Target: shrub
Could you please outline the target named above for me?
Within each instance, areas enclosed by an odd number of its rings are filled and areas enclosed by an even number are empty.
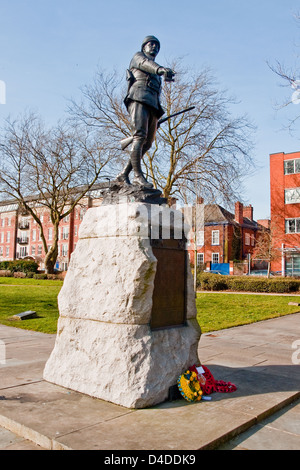
[[[19,271],[21,272],[14,272],[13,275],[14,278],[24,278],[26,277],[26,273]]]
[[[221,290],[225,290],[251,292],[282,293],[298,292],[300,289],[300,280],[291,278],[257,278],[245,276],[224,276],[216,274],[201,273],[197,276],[198,286],[201,290],[208,290],[212,291]]]
[[[29,272],[37,272],[38,266],[38,265],[35,261],[31,260],[27,260],[19,259],[21,260],[8,261],[4,261],[0,262],[0,270],[9,270],[13,273],[18,272],[28,273]]]
[[[9,270],[10,265],[11,261],[4,261],[0,262],[0,270]]]
[[[34,274],[33,277],[35,279],[47,279],[47,275],[46,273],[42,273],[40,274]]]
[[[0,277],[11,277],[12,275],[11,271],[9,270],[1,269],[0,272]]]

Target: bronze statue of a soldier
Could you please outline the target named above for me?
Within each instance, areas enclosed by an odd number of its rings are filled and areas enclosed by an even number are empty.
[[[162,83],[161,76],[164,76],[165,81],[173,81],[175,73],[172,69],[163,67],[156,63],[155,59],[160,49],[160,42],[155,36],[147,36],[144,40],[141,47],[141,51],[135,54],[130,63],[129,69],[127,70],[128,90],[127,94],[124,100],[125,105],[130,115],[131,121],[133,140],[130,155],[130,159],[125,167],[117,177],[118,182],[130,184],[129,175],[132,170],[134,171],[134,178],[132,183],[148,189],[154,186],[146,180],[141,169],[141,160],[143,156],[151,147],[156,134],[158,120],[164,113],[160,103],[160,96]]]

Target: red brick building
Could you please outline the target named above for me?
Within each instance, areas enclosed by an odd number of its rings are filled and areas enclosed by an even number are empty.
[[[245,206],[240,202],[236,202],[234,214],[228,211],[219,205],[215,204],[204,205],[204,229],[199,231],[196,238],[197,250],[197,265],[211,263],[215,264],[222,263],[228,263],[233,260],[246,260],[249,254],[252,255],[258,237],[261,232],[264,221],[260,221],[256,222],[253,218],[253,206]],[[192,264],[194,261],[195,245],[192,239],[188,248],[190,257]]]
[[[288,153],[282,152],[270,155],[270,183],[271,205],[271,219],[273,235],[273,247],[277,248],[281,254],[276,261],[273,261],[271,267],[273,271],[282,271],[283,275],[300,275],[300,152]]]
[[[0,204],[0,261],[19,259],[34,259],[39,265],[40,269],[44,269],[44,261],[45,253],[42,241],[40,235],[40,230],[38,225],[31,215],[22,213],[17,203],[4,202]],[[96,193],[93,197],[83,199],[70,215],[65,217],[61,222],[59,228],[58,255],[56,269],[63,271],[67,270],[71,254],[75,249],[78,238],[78,230],[87,208],[99,205],[101,201]],[[39,215],[42,222],[45,235],[49,246],[51,246],[53,238],[53,226],[51,222],[48,210],[41,206]]]
[[[201,205],[204,209],[204,226],[203,230],[197,229],[197,256],[198,264],[217,263],[227,263],[231,260],[247,260],[248,253],[252,253],[261,227],[259,223],[253,220],[253,206],[244,206],[238,201],[235,206],[235,215],[216,204],[206,205]],[[44,269],[44,260],[45,254],[38,225],[30,215],[22,214],[17,203],[0,203],[0,261],[18,259],[32,259],[38,262],[40,269]],[[91,192],[90,197],[82,200],[72,213],[61,221],[59,228],[58,254],[56,269],[63,271],[67,270],[70,258],[78,240],[78,231],[84,214],[89,207],[99,206],[102,200],[97,189]],[[51,246],[54,234],[48,210],[41,206],[39,210],[44,232],[49,246]],[[192,240],[187,246],[191,261],[194,261],[194,244]]]

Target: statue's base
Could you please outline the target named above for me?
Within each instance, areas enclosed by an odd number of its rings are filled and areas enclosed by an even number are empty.
[[[153,219],[172,219],[173,224],[182,219],[182,214],[167,208],[135,203],[129,204],[124,203],[93,208],[86,213],[79,232],[80,239],[72,256],[69,268],[58,299],[60,314],[55,345],[44,371],[44,380],[129,408],[143,408],[157,404],[168,399],[170,387],[174,386],[179,375],[192,365],[199,362],[197,352],[201,332],[196,319],[196,310],[192,279],[186,258],[178,248],[180,241],[168,240],[165,250],[156,245],[155,250],[148,235],[149,214],[158,210],[162,212],[162,216]],[[185,260],[186,266],[180,266],[180,277],[176,271],[177,260]],[[161,263],[169,253],[174,263]],[[164,281],[163,290],[158,282],[162,275]],[[184,279],[184,284],[178,283],[178,279]],[[172,226],[172,234],[176,232],[176,227]]]
[[[115,180],[111,182],[109,188],[102,191],[103,200],[102,204],[117,204],[126,202],[130,203],[137,202],[151,204],[156,204],[160,205],[167,204],[167,199],[162,197],[162,192],[157,189],[151,189],[143,188],[140,186],[132,184],[121,183]]]

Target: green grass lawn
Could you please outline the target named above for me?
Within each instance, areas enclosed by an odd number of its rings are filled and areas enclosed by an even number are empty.
[[[48,333],[56,333],[58,314],[57,297],[62,285],[62,281],[9,278],[0,278],[0,324]],[[300,311],[300,307],[287,305],[291,301],[300,303],[300,296],[290,296],[276,295],[209,293],[198,293],[196,302],[198,314],[198,320],[203,333],[207,332],[246,324],[294,313]],[[27,310],[33,310],[37,312],[38,318],[19,321],[10,321],[9,317]]]
[[[300,312],[300,306],[288,306],[289,302],[300,302],[300,296],[290,296],[249,294],[203,293],[198,293],[196,302],[198,315],[197,318],[203,333],[207,332],[251,323],[298,312]]]
[[[57,297],[62,285],[62,281],[37,280],[31,279],[7,278],[0,278],[0,323],[6,325],[37,331],[48,333],[55,333],[57,324],[58,314]],[[18,321],[9,320],[9,317],[27,310],[32,310],[37,312],[37,318]]]

